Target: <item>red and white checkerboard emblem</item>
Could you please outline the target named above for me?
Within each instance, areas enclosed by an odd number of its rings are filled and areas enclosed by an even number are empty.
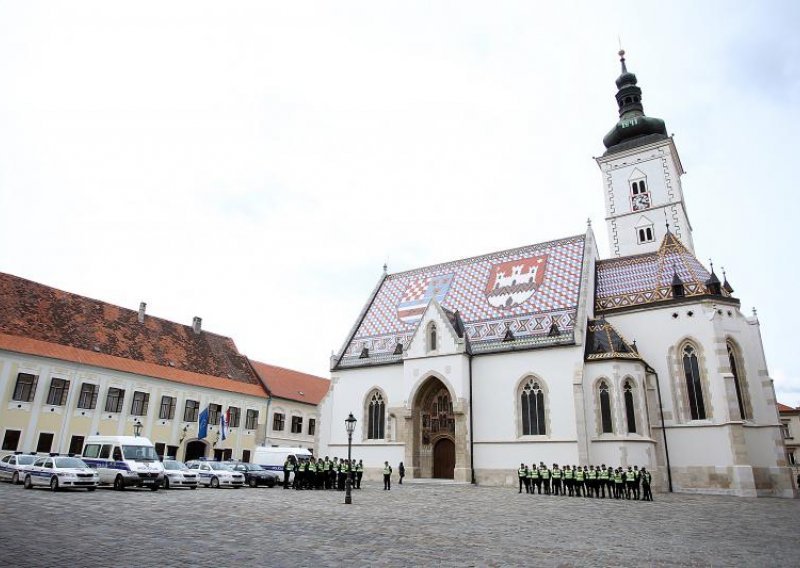
[[[449,290],[454,274],[449,274],[426,277],[411,281],[405,291],[397,308],[397,314],[400,320],[406,323],[414,323],[420,319],[429,302],[435,298],[439,303],[443,300]]]
[[[530,298],[541,285],[544,279],[548,256],[542,255],[504,262],[493,266],[487,282],[486,295],[488,303],[495,308],[508,308],[522,304]]]

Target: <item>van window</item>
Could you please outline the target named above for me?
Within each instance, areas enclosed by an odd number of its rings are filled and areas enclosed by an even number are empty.
[[[112,446],[109,444],[104,444],[101,448],[99,456],[99,458],[104,459],[108,459],[110,455]]]
[[[116,461],[120,461],[123,459],[121,449],[117,446],[115,446],[113,450],[113,457],[112,459]]]
[[[150,446],[140,446],[126,445],[122,447],[125,459],[129,460],[150,461],[154,461],[159,460],[154,448]]]
[[[100,450],[100,444],[87,444],[84,449],[83,456],[91,458],[97,458],[99,454]]]

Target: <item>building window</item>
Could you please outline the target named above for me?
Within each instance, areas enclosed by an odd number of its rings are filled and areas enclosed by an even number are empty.
[[[105,407],[105,411],[118,413],[122,411],[125,391],[122,389],[111,387],[108,391]]]
[[[209,425],[220,425],[220,417],[222,409],[222,406],[218,404],[209,404]]]
[[[234,407],[230,406],[232,407],[228,407],[228,411],[229,417],[230,422],[229,427],[234,428],[239,427],[240,423],[240,418],[241,412],[239,407]]]
[[[133,397],[131,408],[131,416],[146,416],[147,414],[149,403],[149,393],[139,391],[135,391]]]
[[[242,455],[242,462],[247,463],[249,463],[251,454],[250,450],[243,450]]]
[[[311,418],[310,417],[308,424],[308,436],[315,435],[315,419]]]
[[[791,452],[788,452],[788,461],[790,465],[796,465],[796,459],[795,455],[793,451],[789,451]]]
[[[598,387],[600,404],[601,426],[601,433],[613,433],[613,428],[611,414],[611,408],[609,390],[607,383],[605,381],[601,381]]]
[[[385,435],[385,404],[382,394],[378,391],[374,391],[369,398],[369,402],[367,410],[367,439],[383,439]],[[435,336],[435,327],[433,332]]]
[[[177,456],[179,448],[178,446],[167,445],[166,448],[166,457],[167,457],[171,459],[177,459]]]
[[[58,378],[52,378],[50,388],[48,394],[47,401],[47,405],[62,406],[66,404],[69,388],[70,381]]]
[[[21,431],[8,429],[5,432],[2,445],[2,451],[17,451],[19,442],[21,435]]]
[[[12,400],[26,402],[32,402],[35,394],[38,377],[31,374],[23,373],[19,373],[17,379],[16,385],[12,396]]]
[[[69,452],[70,454],[81,455],[83,448],[84,440],[84,436],[72,435],[70,441]]]
[[[706,418],[699,366],[697,355],[693,346],[688,345],[683,348],[683,366],[692,420],[701,420]]]
[[[655,241],[653,228],[651,225],[646,227],[641,227],[636,229],[637,233],[637,240],[638,244],[642,244],[651,242]]]
[[[258,418],[259,412],[256,410],[247,409],[246,414],[246,418],[245,429],[253,430],[257,428]]]
[[[296,434],[302,434],[302,428],[303,418],[299,416],[292,416],[291,429],[291,433]]]
[[[52,450],[52,446],[54,434],[50,433],[40,433],[37,445],[36,453],[50,453]]]
[[[789,427],[788,423],[785,422],[780,424],[781,433],[783,439],[787,439],[791,438]]]
[[[82,383],[77,406],[77,407],[83,409],[92,409],[96,408],[97,401],[99,390],[99,386],[91,383]]]
[[[166,396],[162,396],[159,414],[159,419],[173,419],[174,417],[176,405],[176,397]]]
[[[733,376],[735,389],[740,416],[743,421],[750,417],[747,411],[746,398],[744,385],[738,369],[737,360],[737,353],[731,342],[726,342],[727,350],[731,372]]]
[[[435,351],[437,348],[437,332],[435,323],[431,322],[428,328],[428,345],[429,351]]]
[[[273,413],[273,425],[272,429],[275,431],[284,431],[284,425],[285,417],[283,413]]]
[[[522,431],[523,435],[546,435],[545,420],[545,406],[544,393],[538,381],[534,379],[530,379],[523,387],[521,395],[521,405]]]
[[[199,402],[194,400],[186,400],[184,414],[184,422],[196,422],[198,419],[199,406]]]
[[[651,205],[651,200],[645,179],[640,179],[630,182],[631,190],[631,207],[633,211],[638,211],[648,209]]]
[[[634,405],[633,388],[633,382],[628,378],[624,383],[624,395],[628,432],[631,433],[636,433],[635,409]]]

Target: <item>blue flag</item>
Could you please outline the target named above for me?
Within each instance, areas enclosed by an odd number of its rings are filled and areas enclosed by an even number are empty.
[[[199,416],[199,425],[198,438],[202,439],[207,437],[208,424],[209,418],[208,407],[202,411]]]

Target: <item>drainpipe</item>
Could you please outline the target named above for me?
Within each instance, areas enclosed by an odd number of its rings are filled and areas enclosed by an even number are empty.
[[[471,353],[468,353],[469,369],[468,380],[469,378],[469,411],[470,433],[470,455],[471,477],[471,483],[476,485],[474,463],[474,432],[473,409],[472,369],[472,361],[473,357]]]
[[[659,378],[658,374],[655,370],[648,366],[646,371],[654,375],[656,380],[661,426],[664,443],[666,461],[668,480],[668,486],[669,492],[673,492],[670,461],[668,447],[666,431],[664,421],[663,405],[662,401]]]

